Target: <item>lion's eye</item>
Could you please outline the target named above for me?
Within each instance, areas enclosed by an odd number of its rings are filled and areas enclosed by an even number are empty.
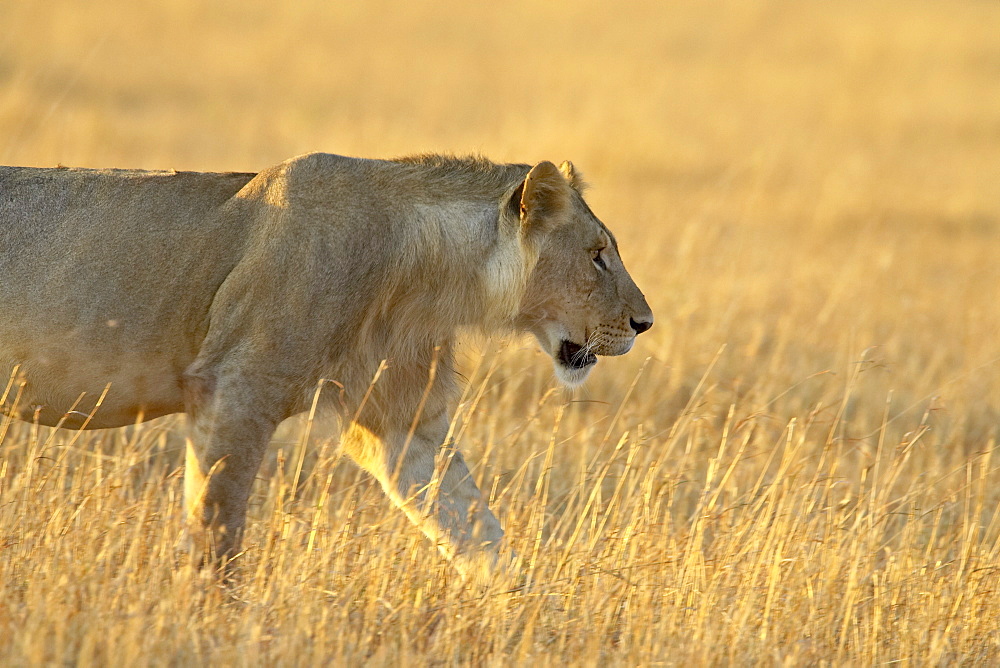
[[[602,255],[602,249],[592,251],[592,259],[594,263],[598,268],[603,270],[607,270],[607,266]]]

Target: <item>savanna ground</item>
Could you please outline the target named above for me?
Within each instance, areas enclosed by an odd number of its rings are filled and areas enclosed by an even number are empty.
[[[556,387],[546,358],[528,341],[472,341],[463,347],[468,388],[456,416],[463,446],[504,522],[530,586],[519,592],[471,592],[365,475],[340,457],[326,427],[301,421],[282,428],[253,495],[243,583],[228,593],[192,573],[180,548],[183,417],[116,431],[71,433],[0,421],[0,662],[6,665],[59,664],[537,663],[551,665],[993,663],[1000,657],[1000,389],[1000,6],[987,1],[850,3],[748,2],[276,3],[254,2],[85,3],[32,0],[0,3],[0,164],[254,170],[313,149],[380,158],[422,151],[479,152],[497,160],[572,159],[592,184],[590,204],[618,234],[625,259],[656,313],[656,325],[628,357],[602,360],[586,388],[572,395]]]

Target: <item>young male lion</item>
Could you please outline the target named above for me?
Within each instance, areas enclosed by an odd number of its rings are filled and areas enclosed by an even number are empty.
[[[0,379],[13,378],[3,409],[22,419],[73,428],[110,428],[181,411],[190,417],[184,498],[195,548],[226,560],[239,552],[250,488],[272,433],[282,420],[308,408],[320,378],[340,385],[334,406],[344,420],[343,447],[469,579],[486,579],[495,564],[503,532],[474,483],[461,454],[443,446],[449,430],[448,404],[454,393],[451,346],[458,329],[530,331],[553,360],[557,376],[568,385],[582,383],[600,355],[623,355],[652,323],[652,312],[622,264],[614,237],[586,206],[572,164],[500,165],[483,160],[427,156],[388,161],[310,153],[255,174],[193,173],[0,167]]]

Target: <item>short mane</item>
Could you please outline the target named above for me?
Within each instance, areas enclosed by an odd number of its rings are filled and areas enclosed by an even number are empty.
[[[392,162],[411,166],[422,171],[426,177],[430,177],[442,185],[455,185],[473,188],[497,194],[503,193],[516,183],[523,179],[531,168],[529,164],[498,164],[478,155],[460,156],[441,154],[418,154],[396,158]]]

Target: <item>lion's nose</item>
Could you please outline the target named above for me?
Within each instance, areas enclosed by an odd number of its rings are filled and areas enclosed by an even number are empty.
[[[633,329],[637,335],[641,334],[651,328],[652,324],[653,324],[652,319],[648,320],[644,320],[638,321],[630,317],[630,324]]]

